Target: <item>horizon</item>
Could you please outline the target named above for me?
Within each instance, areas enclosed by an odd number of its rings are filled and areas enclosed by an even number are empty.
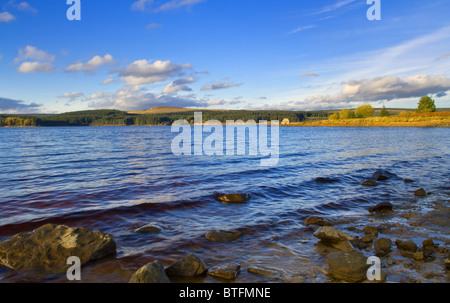
[[[335,110],[369,104],[375,108],[402,109],[415,109],[420,97],[427,95],[435,99],[437,108],[450,108],[450,22],[446,15],[450,5],[445,1],[426,3],[417,0],[388,2],[381,0],[381,20],[368,21],[366,12],[370,7],[365,0],[301,1],[285,1],[281,4],[267,1],[250,2],[198,0],[180,1],[130,0],[112,4],[108,1],[81,2],[81,20],[68,21],[66,13],[70,7],[65,0],[53,0],[43,3],[36,0],[22,1],[0,0],[0,39],[5,42],[0,49],[0,108],[1,114],[51,114],[100,109],[113,109],[125,111],[143,111],[157,107],[181,107],[202,110],[273,110],[306,111]]]

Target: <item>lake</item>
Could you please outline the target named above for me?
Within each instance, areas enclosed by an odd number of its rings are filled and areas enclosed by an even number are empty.
[[[280,128],[280,153],[278,165],[271,167],[261,167],[259,156],[174,156],[171,151],[171,143],[176,134],[168,127],[72,127],[50,128],[0,128],[0,241],[22,231],[30,231],[48,222],[96,229],[113,235],[117,243],[117,255],[90,263],[83,267],[83,282],[127,282],[133,272],[146,263],[158,259],[166,266],[189,253],[197,253],[207,264],[215,265],[228,262],[239,262],[243,268],[251,264],[263,266],[276,266],[287,280],[303,275],[324,283],[327,279],[316,272],[323,259],[318,253],[310,229],[302,225],[305,218],[312,215],[321,215],[346,221],[345,226],[357,225],[357,219],[368,215],[368,207],[384,201],[403,206],[412,200],[411,193],[422,187],[433,193],[434,198],[448,201],[450,168],[450,133],[448,128],[310,128],[290,127]],[[36,281],[65,282],[65,275],[47,276],[32,279],[24,274],[0,267],[0,282]],[[244,235],[233,243],[211,243],[203,237],[211,229],[237,229]],[[399,176],[374,187],[363,187],[360,183],[378,169],[385,169]],[[222,204],[214,199],[216,193],[248,193],[253,196],[247,204]],[[243,270],[236,282],[262,282],[273,281],[273,277],[256,276]],[[133,230],[150,223],[163,227],[161,232],[142,234]],[[212,277],[206,277],[199,281],[216,282]],[[404,178],[415,179],[414,183],[405,184]],[[325,183],[316,178],[327,178]]]

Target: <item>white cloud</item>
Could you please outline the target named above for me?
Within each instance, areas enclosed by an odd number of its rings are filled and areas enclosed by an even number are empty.
[[[225,105],[226,103],[226,101],[222,99],[215,99],[213,100],[208,103],[210,106],[214,106]]]
[[[174,81],[170,83],[163,89],[163,93],[167,94],[169,93],[173,93],[179,91],[189,91],[193,90],[189,88],[186,84],[189,84],[195,82],[195,79],[192,77],[185,77]]]
[[[333,11],[345,6],[352,3],[356,1],[357,0],[341,0],[331,5],[324,7],[321,9],[313,13],[313,15],[316,15],[325,13]]]
[[[15,17],[11,14],[8,12],[1,12],[0,15],[0,22],[7,22],[5,23],[15,20]]]
[[[85,63],[80,63],[74,64],[67,66],[66,71],[67,72],[79,72],[92,73],[99,69],[101,66],[114,64],[117,62],[110,54],[106,54],[104,57],[96,56],[95,55],[92,59]]]
[[[129,85],[134,85],[151,84],[160,82],[164,81],[170,77],[175,76],[181,75],[185,69],[189,69],[193,67],[189,64],[180,64],[172,63],[168,60],[166,61],[162,61],[158,60],[152,63],[146,60],[139,60],[134,62],[127,66],[125,70],[120,73],[121,80],[125,81]]]
[[[215,90],[223,89],[240,86],[243,84],[241,82],[240,84],[234,83],[233,83],[215,82],[211,85],[206,85],[201,88],[202,91]]]
[[[17,3],[17,2],[13,0],[8,2],[8,6],[13,7],[17,9],[22,11],[26,11],[30,12],[34,14],[38,13],[38,9],[34,8],[28,3],[24,1]]]
[[[300,74],[300,77],[316,77],[320,76],[316,73],[311,72],[309,73],[304,73]]]
[[[112,78],[108,78],[104,80],[100,83],[103,85],[106,85],[114,82],[116,81]]]
[[[18,72],[23,73],[27,73],[46,72],[51,72],[53,69],[53,65],[49,63],[35,62],[23,62],[17,69]]]
[[[41,61],[48,62],[52,62],[54,61],[56,57],[55,56],[37,48],[33,46],[27,45],[24,49],[19,49],[18,54],[18,55],[14,60],[16,63],[28,60]]]
[[[190,7],[196,4],[207,1],[205,0],[174,0],[166,2],[162,4],[155,4],[155,0],[138,0],[132,4],[131,9],[136,10],[147,12],[154,12],[167,11],[177,9],[184,7]]]
[[[67,92],[57,97],[60,99],[68,99],[69,102],[74,101],[84,96],[85,95],[81,92],[77,91],[69,93]]]
[[[98,109],[103,108],[117,109],[126,111],[139,110],[143,110],[155,107],[159,107],[163,106],[168,107],[207,107],[207,101],[195,98],[194,96],[173,96],[161,94],[162,95],[156,95],[150,92],[146,89],[138,86],[126,86],[110,94],[104,94],[103,98],[99,101],[95,102],[94,101],[89,103],[89,107]]]
[[[295,29],[288,33],[287,35],[291,35],[295,33],[309,29],[315,28],[317,26],[313,25],[309,25],[307,26],[302,26]]]

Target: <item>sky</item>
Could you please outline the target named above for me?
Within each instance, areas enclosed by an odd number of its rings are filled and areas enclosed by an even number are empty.
[[[368,20],[367,11],[373,6],[365,0],[239,0],[80,0],[80,20],[68,20],[67,11],[73,6],[65,0],[0,0],[0,113],[56,113],[95,109],[142,110],[163,106],[174,106],[215,109],[284,110],[314,110],[352,108],[369,103],[375,107],[400,108],[416,108],[420,97],[427,95],[435,99],[437,107],[450,107],[450,2],[446,0],[379,0],[381,20]]]

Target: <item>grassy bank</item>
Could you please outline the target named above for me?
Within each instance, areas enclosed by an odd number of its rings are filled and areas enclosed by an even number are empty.
[[[290,126],[313,127],[450,127],[450,112],[438,112],[436,113],[414,114],[392,116],[388,117],[374,117],[362,119],[327,120],[298,123],[291,123]]]

